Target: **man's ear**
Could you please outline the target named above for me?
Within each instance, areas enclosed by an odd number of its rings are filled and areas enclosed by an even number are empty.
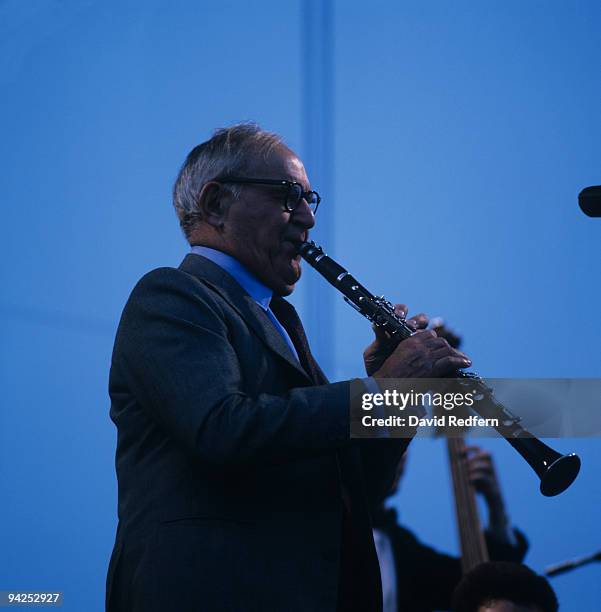
[[[230,202],[230,197],[228,193],[222,189],[222,185],[214,181],[210,181],[203,186],[199,195],[198,204],[202,214],[203,221],[211,225],[216,229],[221,230],[226,220]]]

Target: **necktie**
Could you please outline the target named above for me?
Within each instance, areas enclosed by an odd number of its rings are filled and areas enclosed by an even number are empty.
[[[296,350],[301,365],[313,382],[317,385],[325,384],[328,382],[325,375],[313,357],[311,353],[306,335],[298,314],[293,305],[280,297],[274,297],[270,303],[270,309],[288,334]]]

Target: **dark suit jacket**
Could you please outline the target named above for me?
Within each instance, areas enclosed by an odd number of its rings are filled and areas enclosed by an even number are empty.
[[[161,268],[149,273],[135,287],[124,310],[116,338],[110,374],[111,417],[118,428],[116,463],[119,492],[119,525],[107,578],[107,610],[114,612],[266,610],[334,611],[337,601],[344,506],[342,488],[349,494],[352,520],[350,524],[363,581],[369,594],[358,610],[380,608],[379,576],[366,500],[366,487],[386,489],[407,442],[377,442],[360,448],[349,440],[349,401],[353,382],[316,385],[300,366],[265,313],[228,273],[202,256],[188,254],[179,269]]]

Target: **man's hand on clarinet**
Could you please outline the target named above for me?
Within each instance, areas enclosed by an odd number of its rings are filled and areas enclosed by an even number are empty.
[[[390,338],[389,334],[379,327],[372,325],[374,331],[375,337],[374,341],[366,348],[363,354],[365,368],[368,376],[372,376],[377,370],[379,370],[386,360],[392,353],[398,344],[399,340]],[[415,330],[427,328],[429,320],[425,314],[421,313],[406,319],[406,323]],[[405,304],[396,304],[394,307],[395,313],[402,318],[407,318],[408,308]]]
[[[364,360],[367,374],[376,378],[413,378],[417,377],[430,378],[444,377],[451,374],[459,369],[469,367],[471,362],[465,354],[451,347],[446,340],[437,336],[436,331],[424,329],[428,326],[428,317],[422,313],[407,319],[407,323],[415,329],[416,333],[398,344],[379,328],[374,328],[376,337],[373,343],[368,346],[364,353]],[[404,317],[407,313],[407,307],[402,304],[396,304],[395,311],[398,315]]]

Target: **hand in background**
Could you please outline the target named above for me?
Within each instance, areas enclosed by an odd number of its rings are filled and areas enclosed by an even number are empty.
[[[470,481],[478,493],[482,494],[488,507],[489,519],[489,530],[504,539],[509,539],[509,521],[496,472],[491,454],[476,445],[466,446],[466,459]]]

